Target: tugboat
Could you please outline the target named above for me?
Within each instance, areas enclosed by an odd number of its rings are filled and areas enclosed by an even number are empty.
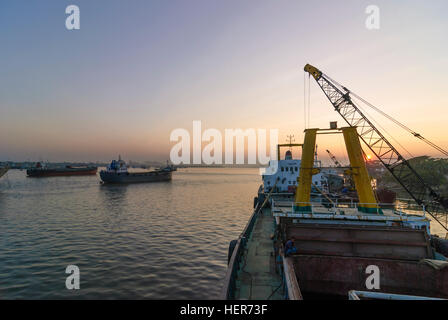
[[[100,177],[103,183],[121,183],[125,184],[130,183],[140,183],[153,182],[172,181],[172,172],[175,171],[175,166],[167,164],[165,168],[160,169],[156,169],[152,171],[140,172],[129,172],[126,163],[121,159],[120,155],[118,160],[113,160],[108,167],[104,170],[100,171]]]
[[[43,165],[39,162],[37,162],[35,167],[27,170],[27,177],[45,177],[64,176],[87,175],[96,175],[97,171],[97,166],[89,166],[75,167],[68,165],[64,167],[59,167],[51,168]]]

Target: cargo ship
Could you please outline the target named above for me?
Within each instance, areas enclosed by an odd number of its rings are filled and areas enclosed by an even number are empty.
[[[293,161],[288,153],[284,160],[273,161],[266,171],[254,202],[254,210],[240,237],[230,242],[228,252],[228,266],[221,294],[221,299],[262,300],[312,300],[316,299],[335,300],[347,299],[422,300],[448,299],[448,226],[444,223],[448,210],[448,203],[432,189],[363,114],[350,99],[350,91],[336,83],[316,68],[308,65],[304,68],[317,82],[334,106],[349,126],[338,128],[333,122],[328,129],[306,129],[300,160]],[[317,175],[322,176],[322,170],[315,162],[316,138],[317,134],[343,134],[350,165],[347,170],[351,177],[356,191],[356,196],[352,198],[335,196],[317,185]],[[366,157],[361,145],[361,140],[408,193],[413,200],[413,204],[397,201],[392,193],[382,197],[395,202],[383,204],[379,201],[366,165]],[[417,188],[400,175],[402,171],[419,178]],[[437,234],[430,231],[439,226]],[[317,190],[322,196],[312,195]],[[420,194],[414,190],[424,190]]]
[[[103,183],[125,184],[134,183],[144,183],[155,182],[172,181],[172,172],[177,170],[173,165],[168,165],[164,168],[151,171],[139,172],[129,172],[126,164],[119,155],[119,160],[113,160],[108,167],[104,170],[100,171],[100,177]]]
[[[35,167],[31,168],[26,171],[28,177],[46,177],[67,176],[71,176],[92,175],[96,175],[97,171],[97,166],[82,166],[76,167],[68,165],[64,167],[58,167],[50,168],[52,167],[43,166],[39,161]]]

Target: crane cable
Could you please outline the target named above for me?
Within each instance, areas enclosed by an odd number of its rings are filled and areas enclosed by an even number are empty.
[[[307,127],[306,118],[307,120],[306,105],[306,72],[304,72],[303,83],[303,93],[304,101],[303,105],[304,109],[304,129],[308,128]]]
[[[426,143],[446,156],[448,156],[448,151],[445,150],[434,143],[425,138],[421,135],[400,122],[373,105],[364,99],[360,97],[357,94],[353,93],[351,94],[379,113],[393,122],[419,139]]]
[[[310,124],[310,90],[311,86],[310,75],[308,75],[308,81],[306,79],[306,72],[304,72],[304,119],[304,123],[305,129],[309,128]],[[308,87],[307,86],[307,81],[308,83]],[[308,93],[307,91],[307,87],[308,89]]]
[[[325,74],[325,78],[326,77],[348,92],[353,96],[361,101],[365,104],[379,113],[390,120],[403,129],[411,134],[415,137],[421,140],[438,151],[446,156],[448,156],[448,151],[445,150],[439,146],[429,140],[425,138],[420,134],[411,129],[394,118],[378,108],[372,104],[355,93],[348,89],[329,77],[329,76]]]
[[[311,82],[310,78],[311,76],[312,75],[308,74],[308,119],[307,123],[308,121],[308,126],[310,126],[310,116],[311,110],[310,105],[311,101],[310,100],[310,92]]]
[[[377,121],[363,108],[358,105],[357,107],[363,112],[363,114],[367,115],[370,120],[375,123],[376,126],[380,128],[384,132],[393,140],[394,140],[396,144],[400,146],[409,156],[410,158],[414,158],[414,155],[408,150],[391,134]]]
[[[408,154],[410,158],[411,158],[415,157],[392,135],[377,121],[371,116],[370,116],[368,112],[358,105],[358,106],[355,107],[358,108],[363,114],[367,115],[370,120],[375,123],[376,126],[380,128],[384,132],[398,145]],[[349,93],[353,93],[351,91],[333,79],[328,76],[329,75],[324,74],[326,78],[327,78],[341,88],[342,88]]]

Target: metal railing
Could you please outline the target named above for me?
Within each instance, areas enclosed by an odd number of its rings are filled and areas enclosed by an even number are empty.
[[[240,235],[234,248],[229,262],[228,267],[224,281],[224,285],[221,291],[220,295],[221,299],[235,299],[236,283],[237,276],[239,269],[240,271],[242,257],[248,240],[249,239],[257,219],[260,214],[263,214],[263,210],[266,205],[269,201],[273,190],[270,191],[262,203],[258,202],[257,206],[255,207],[251,217],[248,222],[241,235]],[[277,181],[274,185],[274,189],[277,183]]]
[[[330,202],[296,202],[276,201],[272,198],[272,208],[273,212],[279,211],[281,208],[290,207],[291,212],[295,212],[295,210],[298,206],[311,208],[305,213],[316,214],[322,213],[331,214],[344,214],[344,209],[353,209],[357,211],[362,208],[376,209],[376,214],[381,214],[382,210],[387,209],[392,210],[394,214],[399,216],[408,215],[414,215],[426,217],[425,205],[412,204],[403,202],[397,202],[393,204],[389,203],[364,203],[356,202],[352,200],[348,201],[341,201],[338,199],[334,199]],[[287,205],[281,205],[282,202],[287,203]]]
[[[221,291],[220,298],[225,300],[226,299],[235,299],[236,283],[237,274],[240,268],[241,259],[247,241],[250,236],[259,213],[260,206],[257,206],[253,212],[251,217],[244,230],[238,239],[236,245],[233,250],[228,266],[227,272],[224,281],[224,285]]]
[[[365,299],[386,300],[445,300],[447,299],[435,298],[431,297],[417,296],[397,294],[384,293],[380,292],[376,292],[360,291],[353,290],[349,291],[348,296],[349,300],[361,300],[361,298]]]

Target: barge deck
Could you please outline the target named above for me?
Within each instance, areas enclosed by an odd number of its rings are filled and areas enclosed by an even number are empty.
[[[274,300],[283,299],[283,295],[280,289],[282,285],[282,279],[275,269],[275,258],[273,242],[270,236],[274,234],[275,228],[275,222],[270,210],[266,208],[257,213],[257,217],[252,232],[247,240],[242,259],[242,265],[237,277],[235,295],[235,299],[264,300],[272,299]]]
[[[448,262],[442,260],[430,245],[431,241],[427,228],[416,228],[415,223],[421,224],[424,216],[402,213],[398,214],[390,210],[384,210],[382,215],[374,214],[361,214],[352,208],[329,209],[315,203],[311,206],[313,214],[294,213],[291,201],[263,194],[260,199],[266,198],[270,201],[263,201],[259,199],[251,219],[230,253],[229,266],[221,299],[255,300],[284,299],[296,300],[309,299],[347,299],[349,291],[354,290],[393,294],[404,294],[437,298],[448,298]],[[380,272],[381,285],[379,289],[370,289],[365,286],[369,275],[367,271],[370,265],[376,265]],[[283,245],[287,239],[295,238],[296,253],[288,257],[283,256]],[[433,267],[436,261],[439,267]]]

